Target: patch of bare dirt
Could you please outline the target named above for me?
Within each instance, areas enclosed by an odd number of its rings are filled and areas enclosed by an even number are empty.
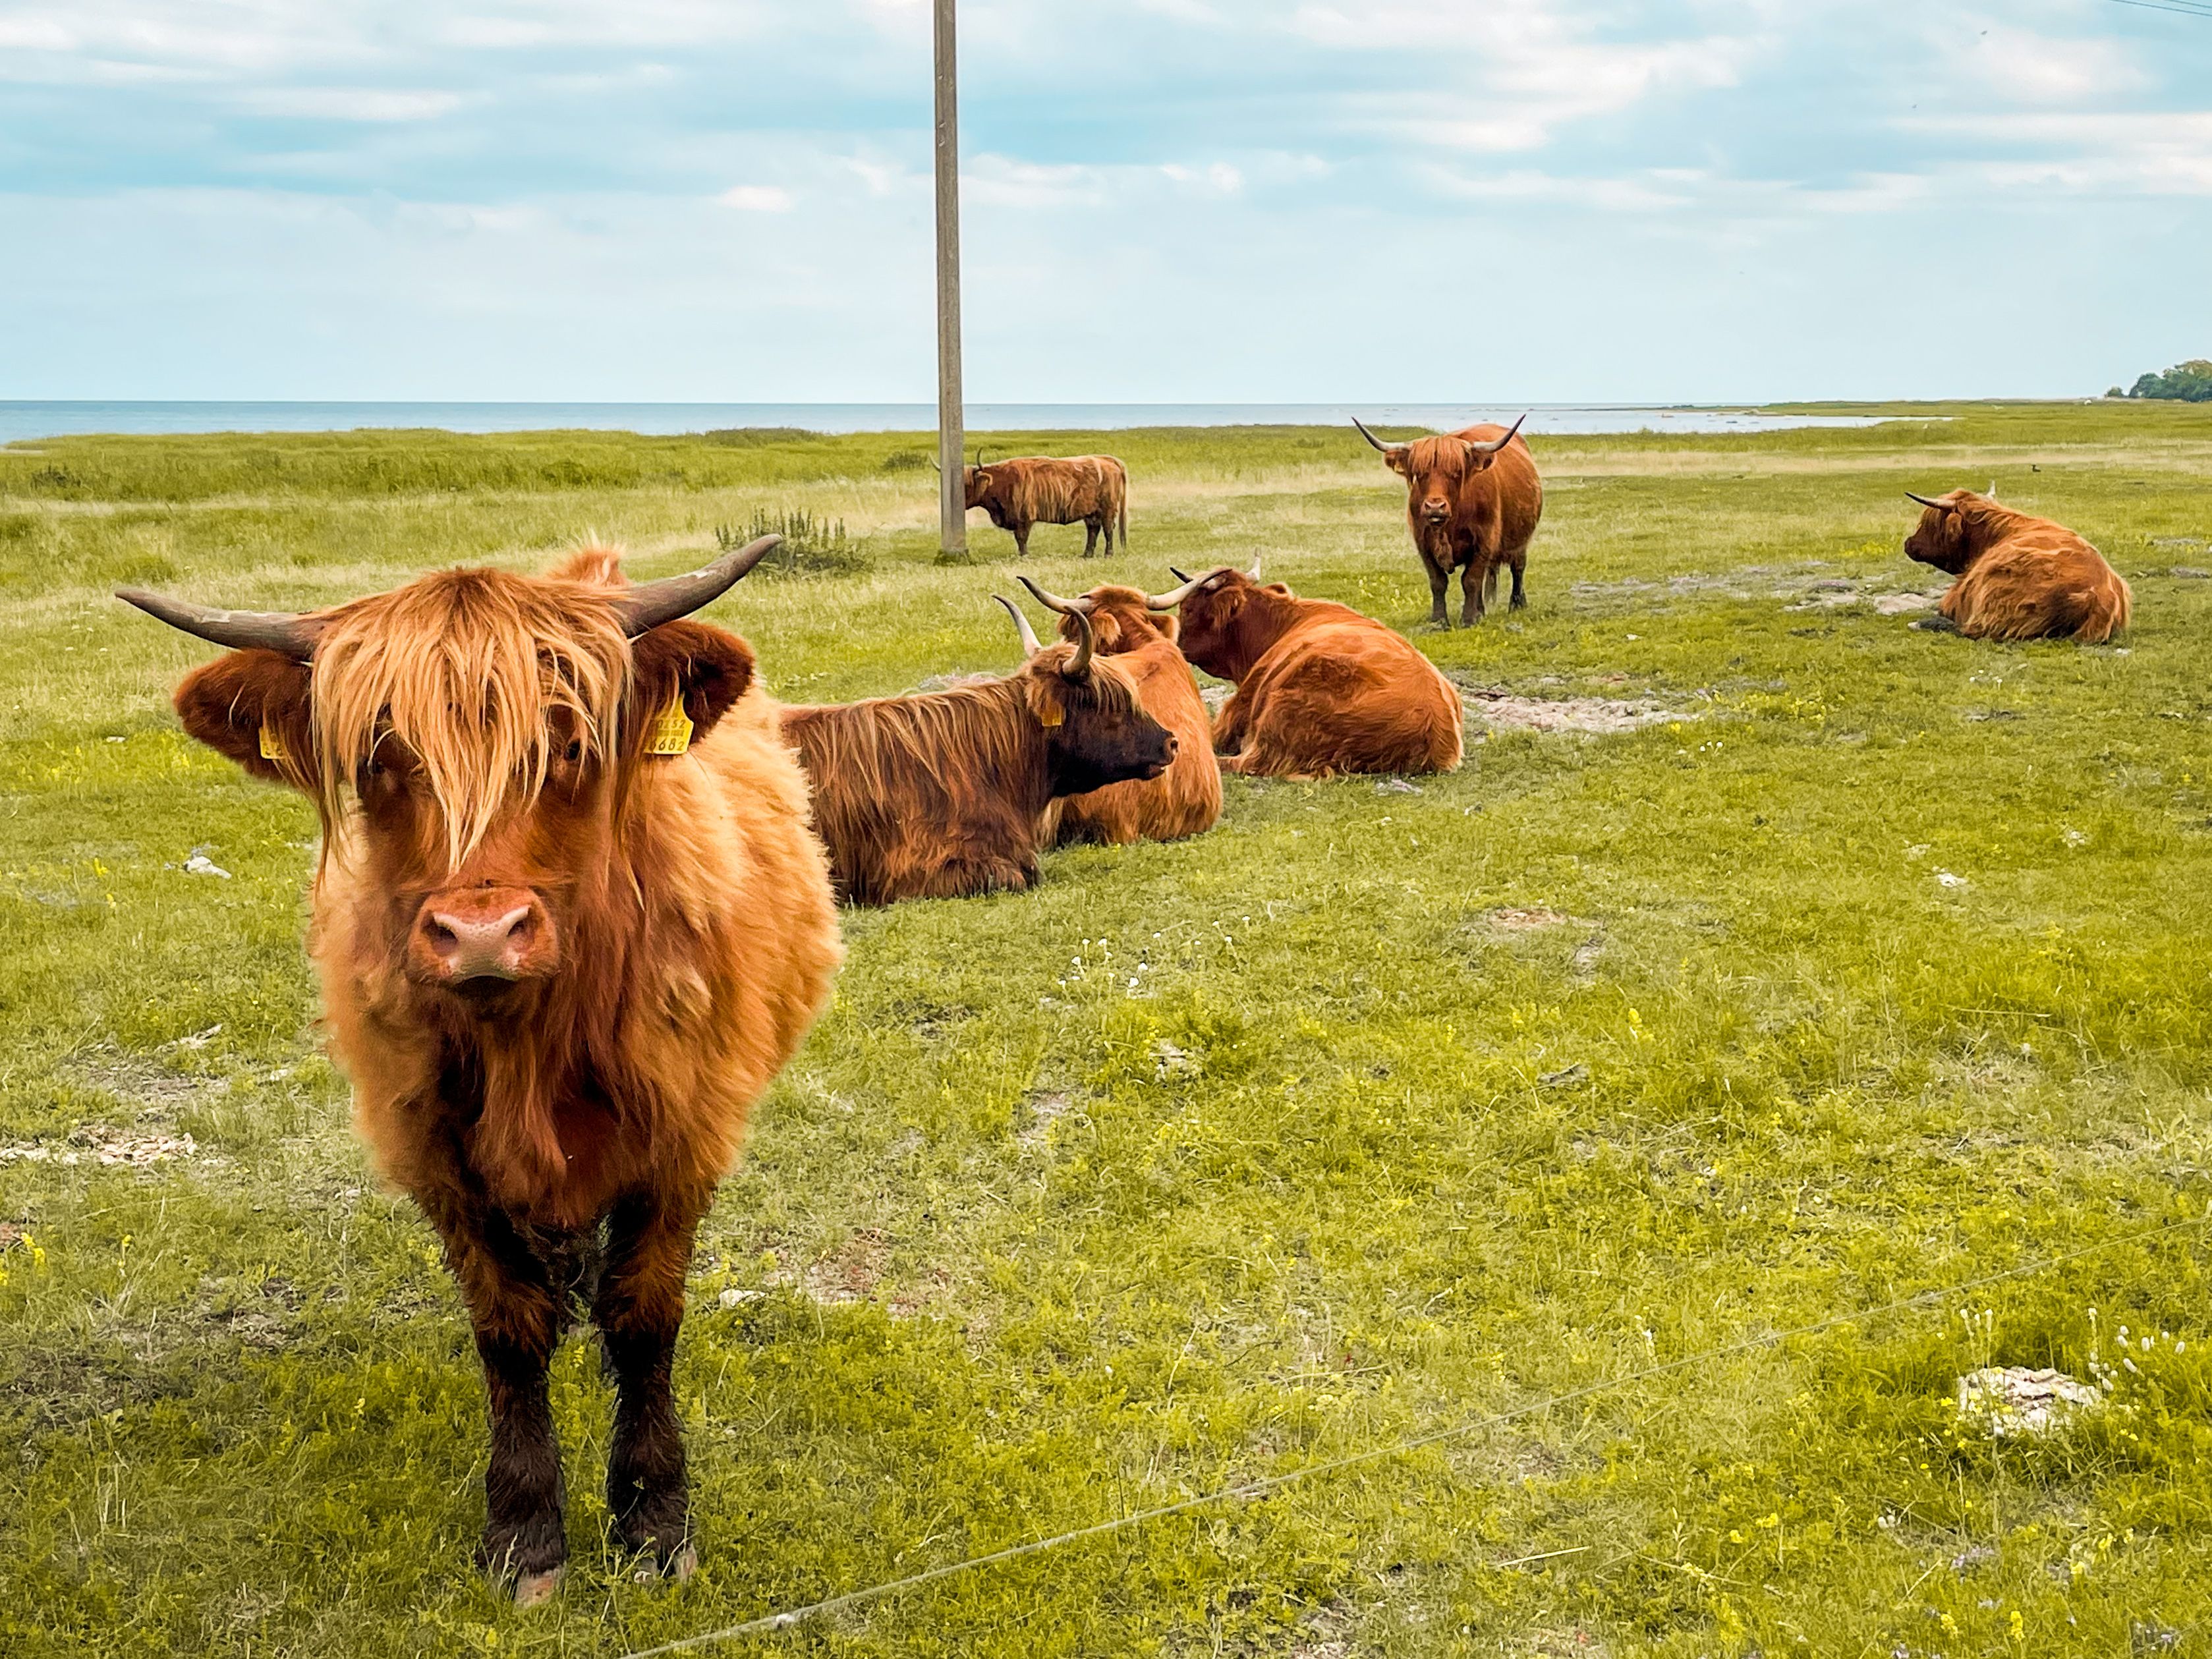
[[[1575,918],[1545,907],[1502,908],[1487,912],[1486,920],[1492,927],[1506,932],[1523,932],[1567,925],[1575,921]]]
[[[1474,688],[1462,684],[1462,701],[1471,719],[1492,727],[1535,731],[1614,734],[1635,731],[1651,725],[1701,719],[1701,712],[1670,708],[1649,699],[1627,700],[1592,697],[1539,698],[1517,695],[1501,687]]]
[[[849,1305],[867,1299],[888,1267],[890,1253],[890,1236],[879,1228],[860,1228],[834,1252],[797,1269],[780,1267],[768,1277],[769,1285],[793,1289],[823,1306]]]
[[[1073,1095],[1062,1090],[1042,1090],[1032,1091],[1021,1104],[1029,1117],[1015,1136],[1016,1145],[1024,1152],[1043,1147],[1050,1137],[1054,1124],[1075,1109]]]
[[[67,1166],[87,1164],[111,1167],[143,1168],[175,1159],[205,1162],[191,1134],[134,1133],[93,1125],[79,1125],[64,1141],[0,1144],[0,1163],[50,1163]]]

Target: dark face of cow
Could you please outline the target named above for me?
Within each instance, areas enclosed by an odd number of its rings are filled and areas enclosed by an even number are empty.
[[[1173,601],[1179,608],[1179,646],[1186,659],[1209,674],[1232,680],[1240,678],[1289,625],[1291,612],[1267,602],[1272,599],[1294,599],[1291,590],[1280,582],[1261,584],[1257,563],[1249,574],[1225,566],[1190,580],[1170,593],[1153,598],[1154,605]]]
[[[1923,504],[1920,521],[1903,543],[1907,557],[1955,575],[1965,570],[1980,550],[1977,544],[1975,505],[1980,499],[1968,490],[1958,489],[1929,501],[1914,496]]]
[[[970,510],[988,505],[994,498],[996,481],[988,467],[970,466],[964,469],[965,507]]]
[[[1133,682],[1122,669],[1095,655],[1079,678],[1072,678],[1063,671],[1081,647],[1054,645],[1033,656],[1022,672],[1030,706],[1045,729],[1054,795],[1085,793],[1115,782],[1158,778],[1178,752],[1176,738],[1144,710]]]
[[[308,663],[270,649],[235,650],[194,672],[177,691],[176,704],[187,732],[254,773],[302,790],[323,815],[327,855],[356,873],[361,908],[349,919],[356,969],[430,1013],[517,1012],[517,1000],[578,966],[582,939],[619,891],[616,816],[644,767],[669,763],[654,751],[699,741],[750,684],[754,659],[742,640],[698,623],[672,622],[628,640],[605,583],[453,570],[342,608],[325,620]]]

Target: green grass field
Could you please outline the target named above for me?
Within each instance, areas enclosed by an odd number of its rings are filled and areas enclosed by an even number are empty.
[[[1537,441],[1550,491],[1523,614],[1417,640],[1469,689],[1643,721],[1611,732],[1483,726],[1462,773],[1416,784],[1231,782],[1224,822],[1194,843],[1053,854],[1033,894],[853,914],[837,1004],[769,1097],[704,1233],[678,1372],[705,1565],[685,1588],[637,1585],[607,1550],[599,1486],[611,1398],[581,1341],[556,1367],[576,1556],[556,1605],[518,1613],[474,1570],[485,1438],[477,1358],[428,1229],[368,1179],[326,1060],[301,940],[313,813],[185,740],[167,694],[204,649],[106,598],[118,581],[167,585],[215,602],[306,607],[462,560],[535,568],[589,532],[627,544],[646,574],[696,564],[718,526],[793,507],[842,519],[874,562],[862,574],[754,579],[708,613],[750,638],[778,694],[812,701],[896,691],[946,671],[1011,667],[1009,538],[974,520],[975,564],[937,565],[924,438],[353,435],[73,440],[0,450],[0,1653],[613,1656],[1048,1534],[1378,1447],[1752,1338],[2097,1246],[2044,1271],[1694,1364],[1394,1457],[959,1577],[725,1651],[951,1656],[2032,1655],[2203,1651],[2212,1637],[2212,1322],[2204,1283],[2212,1046],[2212,580],[2211,407],[1959,405],[1856,431]],[[1411,629],[1428,611],[1394,481],[1349,430],[1035,434],[1040,449],[1117,452],[1131,466],[1133,555],[1084,565],[1079,528],[1039,530],[1033,574],[1061,590],[1266,553],[1269,573]],[[1941,583],[1897,551],[1913,513],[1899,494],[1996,481],[2005,500],[2080,526],[2135,584],[2137,625],[2112,648],[1994,647],[1911,630],[1908,599]],[[2116,1370],[2112,1403],[2044,1440],[1996,1440],[1954,1419],[1954,1380],[1985,1363]]]

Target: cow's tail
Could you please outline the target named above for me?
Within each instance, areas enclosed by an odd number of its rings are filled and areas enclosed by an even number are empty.
[[[1128,542],[1128,529],[1127,503],[1127,477],[1124,471],[1119,479],[1117,491],[1117,511],[1118,532],[1122,551],[1127,552]]]

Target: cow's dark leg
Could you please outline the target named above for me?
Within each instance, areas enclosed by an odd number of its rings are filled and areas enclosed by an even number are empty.
[[[1100,530],[1100,521],[1096,516],[1085,519],[1086,537],[1083,556],[1088,558],[1095,556]],[[1108,550],[1109,555],[1111,550],[1109,537]]]
[[[1527,552],[1524,547],[1515,550],[1509,556],[1511,576],[1510,610],[1526,609],[1524,582]]]
[[[495,1577],[512,1580],[516,1602],[526,1606],[548,1599],[557,1587],[566,1553],[561,1460],[547,1393],[547,1368],[559,1334],[563,1290],[524,1233],[504,1213],[459,1194],[433,1195],[422,1206],[442,1238],[448,1261],[469,1310],[485,1378],[492,1446],[485,1478],[487,1516],[480,1559]]]
[[[649,1552],[659,1569],[687,1578],[697,1564],[690,1534],[686,1460],[671,1389],[673,1353],[684,1310],[684,1279],[704,1199],[692,1203],[643,1194],[623,1200],[609,1218],[609,1237],[593,1310],[617,1394],[607,1474],[607,1499],[618,1536],[628,1548]]]
[[[1448,611],[1449,571],[1440,567],[1423,550],[1422,557],[1431,592],[1432,608],[1430,621],[1432,626],[1448,629],[1450,625]]]
[[[1028,555],[1028,540],[1030,526],[1027,524],[1018,524],[1012,527],[1017,543],[1018,556],[1025,559]]]
[[[1479,624],[1486,614],[1485,586],[1491,573],[1491,564],[1479,556],[1461,568],[1462,599],[1462,626],[1471,627]]]

